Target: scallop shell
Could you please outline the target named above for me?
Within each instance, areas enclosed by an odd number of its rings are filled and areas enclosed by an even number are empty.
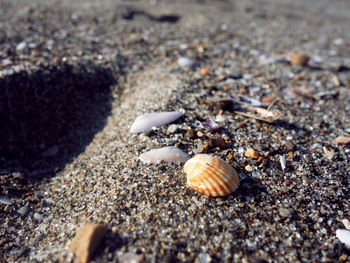
[[[222,196],[229,195],[237,189],[239,185],[239,178],[237,173],[234,168],[218,157],[205,154],[199,154],[187,161],[184,166],[184,170],[187,176],[187,182],[188,186],[201,193],[206,195],[213,196]]]

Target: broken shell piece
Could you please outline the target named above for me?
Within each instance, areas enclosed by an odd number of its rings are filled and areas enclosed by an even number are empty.
[[[143,132],[149,130],[153,127],[161,126],[172,122],[181,117],[182,114],[178,111],[173,111],[171,112],[160,112],[148,113],[137,117],[130,129],[131,134],[132,133],[138,133]]]
[[[176,147],[172,146],[168,147],[165,147],[148,151],[149,152],[142,153],[139,157],[140,160],[146,163],[159,163],[162,161],[168,162],[169,163],[174,162],[172,163],[177,163],[186,162],[190,157],[189,155],[180,149]]]
[[[341,144],[345,145],[350,143],[350,137],[342,136],[340,136],[335,139],[335,143],[340,144]]]
[[[228,164],[224,161],[218,157],[205,154],[199,154],[187,161],[184,166],[184,170],[187,176],[187,185],[197,191],[203,194],[210,196],[222,196],[229,195],[237,189],[239,185],[239,178],[237,173],[232,166]]]
[[[79,230],[76,235],[73,239],[70,244],[70,250],[74,253],[77,260],[76,261],[80,263],[87,263],[94,252],[102,240],[107,230],[106,226],[102,224],[84,224]]]
[[[346,247],[350,249],[350,231],[345,229],[337,229],[336,231],[336,235],[339,240],[343,243],[344,243]]]

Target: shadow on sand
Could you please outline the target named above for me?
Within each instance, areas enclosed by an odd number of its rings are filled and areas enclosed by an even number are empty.
[[[116,82],[111,70],[100,66],[83,64],[77,65],[63,64],[59,66],[42,67],[31,72],[23,71],[0,78],[0,134],[0,174],[7,174],[14,172],[24,173],[28,181],[39,181],[45,176],[52,175],[74,159],[79,153],[83,152],[85,148],[92,140],[95,134],[105,126],[107,118],[111,112],[113,98],[111,93],[113,86]]]

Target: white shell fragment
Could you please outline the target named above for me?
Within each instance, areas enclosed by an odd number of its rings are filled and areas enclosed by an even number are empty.
[[[350,249],[350,231],[345,229],[337,229],[336,231],[336,235],[339,240],[343,243],[344,243],[346,247]]]
[[[130,129],[131,134],[132,133],[138,133],[143,132],[149,130],[153,127],[161,126],[172,122],[179,118],[182,114],[180,112],[176,111],[171,111],[173,112],[160,112],[148,113],[137,117]]]
[[[195,67],[196,65],[196,64],[192,59],[185,57],[179,57],[177,61],[178,65],[180,65],[182,67]]]
[[[142,153],[139,157],[140,160],[146,163],[159,163],[162,161],[168,162],[169,163],[173,162],[174,163],[179,163],[186,162],[190,157],[189,155],[180,149],[176,147],[172,146],[168,147],[165,147],[148,151],[149,152]]]

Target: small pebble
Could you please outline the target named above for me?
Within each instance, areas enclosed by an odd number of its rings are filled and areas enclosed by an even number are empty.
[[[212,262],[212,260],[209,254],[205,253],[199,253],[196,258],[195,263],[208,263]]]
[[[295,147],[295,145],[290,141],[283,141],[283,144],[286,149],[290,151],[294,151]]]
[[[205,68],[202,68],[201,70],[201,74],[204,75],[210,75],[210,73],[209,69]]]
[[[280,208],[279,211],[280,216],[285,217],[290,217],[292,215],[293,211],[292,209],[282,208]]]
[[[218,122],[225,122],[226,118],[222,115],[217,115],[215,120]]]
[[[245,169],[247,172],[252,172],[253,171],[253,167],[251,165],[247,165],[246,164]]]
[[[209,148],[208,144],[204,144],[206,145],[199,146],[196,150],[195,152],[198,154],[203,153],[204,153],[208,152]]]
[[[333,150],[329,150],[324,146],[323,145],[323,150],[324,152],[331,161],[333,159],[335,154]]]
[[[41,214],[37,213],[34,213],[34,218],[39,221],[42,221],[44,218]]]
[[[187,129],[187,135],[190,139],[194,139],[196,136],[196,134],[194,130],[193,129],[189,129],[188,131]]]
[[[19,209],[18,210],[17,212],[22,215],[26,215],[29,211],[29,208],[27,203],[26,205],[25,205]]]
[[[245,153],[245,156],[251,158],[257,159],[259,156],[259,155],[254,149],[250,148],[248,148]]]
[[[173,124],[168,127],[168,131],[171,133],[175,133],[177,130],[178,126],[175,124]]]

